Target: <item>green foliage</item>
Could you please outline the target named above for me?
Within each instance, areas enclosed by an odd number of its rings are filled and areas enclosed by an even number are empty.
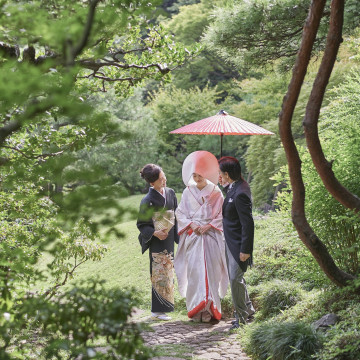
[[[162,5],[166,10],[168,12],[171,14],[176,14],[178,13],[180,8],[187,5],[195,4],[201,2],[201,0],[164,0]]]
[[[277,134],[278,130],[277,118],[281,107],[282,99],[286,92],[289,74],[284,75],[275,72],[267,73],[260,79],[245,80],[239,83],[235,82],[231,93],[243,99],[240,103],[232,106],[233,112],[240,117],[260,125]],[[282,185],[282,181],[278,181],[274,192],[275,180],[271,179],[286,162],[284,151],[279,136],[250,136],[247,146],[245,157],[247,171],[251,174],[251,187],[255,206],[261,207],[264,203],[270,203]],[[303,85],[293,117],[292,124],[292,130],[297,144],[304,144],[302,122],[307,101],[318,65],[315,61],[309,68],[306,80]],[[333,101],[336,90],[341,84],[344,78],[351,70],[355,63],[348,61],[348,48],[346,45],[336,65],[328,86],[329,91],[324,98],[323,110]]]
[[[252,0],[254,1],[229,1],[225,6],[215,9],[213,13],[215,20],[207,30],[204,38],[207,45],[210,49],[228,61],[232,62],[239,68],[244,67],[248,68],[262,66],[269,62],[279,58],[286,58],[291,57],[293,59],[298,50],[301,37],[302,28],[306,17],[309,5],[309,1],[290,0],[282,1]]]
[[[173,84],[178,88],[185,89],[187,90],[196,87],[203,89],[208,86],[211,87],[216,87],[221,96],[221,100],[225,100],[228,95],[231,91],[232,84],[231,79],[239,79],[242,75],[229,63],[220,61],[217,55],[209,51],[205,47],[197,57],[190,62],[186,63],[182,68],[174,71],[173,74]]]
[[[310,224],[316,232],[319,237],[326,245],[339,267],[355,275],[359,272],[360,240],[360,224],[358,216],[346,209],[329,194],[318,175],[313,165],[309,154],[306,149],[300,148],[304,183],[307,189],[312,190],[306,192],[306,210]],[[354,194],[358,196],[360,187],[359,180],[357,175],[360,164],[359,159],[360,148],[357,140],[360,136],[359,117],[359,100],[357,95],[360,88],[360,77],[354,72],[347,77],[345,82],[332,90],[333,98],[332,102],[323,112],[319,131],[325,155],[332,161],[332,168],[339,181]],[[283,208],[289,210],[291,194],[285,189],[278,200]]]
[[[152,118],[150,108],[143,105],[142,100],[143,90],[137,89],[133,96],[120,101],[111,91],[97,96],[94,100],[95,106],[104,108],[121,130],[121,132],[114,132],[106,136],[106,141],[100,139],[92,148],[81,151],[79,160],[75,167],[82,169],[98,166],[106,175],[110,177],[112,182],[118,184],[128,192],[124,194],[119,193],[120,196],[137,193],[144,190],[145,186],[143,179],[139,176],[139,172],[145,163],[152,163],[158,152],[158,146],[156,138],[157,134],[157,126]]]
[[[319,266],[313,257],[300,240],[296,231],[288,215],[283,216],[279,213],[270,212],[266,216],[259,219],[255,218],[255,229],[256,239],[254,253],[254,264],[246,279],[250,285],[258,285],[264,282],[270,281],[276,278],[280,280],[285,281],[290,279],[296,283],[300,282],[305,289],[319,288],[328,284],[327,279],[323,273],[319,271]]]
[[[173,83],[177,88],[188,89],[195,87],[202,89],[207,86],[216,87],[221,94],[224,99],[230,91],[232,79],[238,79],[241,75],[236,70],[233,65],[219,60],[219,57],[211,51],[202,46],[202,51],[191,61],[186,63],[183,68],[175,70]],[[181,6],[177,15],[173,16],[166,24],[166,28],[174,34],[176,41],[179,41],[187,46],[200,42],[203,33],[211,21],[210,13],[216,5],[222,3],[218,1],[205,0],[192,4]]]
[[[349,46],[352,54],[351,59],[359,63],[360,59],[360,28],[357,28],[354,32],[354,34],[350,37],[349,42]]]
[[[313,350],[313,357],[319,360],[342,359],[357,359],[359,351],[359,296],[355,293],[353,287],[343,289],[335,288],[320,270],[318,265],[310,253],[300,241],[288,215],[284,216],[279,211],[259,217],[255,215],[255,234],[254,265],[246,274],[249,294],[257,310],[255,321],[242,329],[241,338],[241,343],[245,348],[246,353],[256,359],[282,359],[287,357],[302,360],[307,358],[308,353],[295,351],[296,336],[308,338],[302,334],[309,334],[303,329],[308,329],[310,334],[310,324],[329,313],[334,313],[338,315],[340,320],[335,326],[328,329],[324,335],[319,330],[318,340],[322,347]],[[269,316],[273,316],[270,322],[262,322]],[[279,311],[279,304],[284,304],[283,309]],[[315,339],[310,336],[309,345]],[[291,296],[297,299],[291,302]],[[290,356],[293,345],[294,352]]]
[[[107,234],[98,232],[106,222],[106,233],[116,232],[115,226],[125,211],[117,199],[124,195],[124,186],[115,183],[111,172],[106,173],[100,161],[88,161],[85,155],[94,146],[113,144],[115,138],[124,147],[125,137],[135,129],[124,125],[114,113],[96,104],[92,92],[104,92],[112,88],[116,95],[123,98],[132,93],[135,86],[150,78],[169,81],[169,72],[194,54],[191,49],[174,43],[174,39],[159,25],[151,25],[145,17],[152,11],[148,1],[97,0],[87,1],[34,1],[25,2],[13,1],[0,1],[0,10],[2,42],[0,42],[0,91],[3,95],[0,101],[0,181],[0,223],[2,230],[0,237],[0,305],[1,359],[25,359],[41,353],[42,358],[75,358],[82,353],[84,358],[147,358],[136,350],[138,343],[138,331],[126,323],[130,310],[129,294],[122,295],[118,292],[105,292],[93,283],[61,293],[61,287],[71,280],[80,265],[89,260],[97,261],[105,255],[106,247],[99,243],[99,237],[105,238]],[[89,344],[91,333],[95,340],[101,339],[106,343],[104,354],[94,353]],[[52,255],[46,271],[40,271],[36,263],[43,254],[48,252]],[[21,338],[23,329],[30,331],[25,335],[31,338],[41,331],[41,344]],[[113,216],[102,216],[110,208]],[[30,289],[38,292],[33,296],[29,296]],[[39,289],[45,281],[48,287]],[[145,137],[145,128],[141,140]]]
[[[149,357],[149,350],[144,347],[140,335],[140,326],[135,323],[128,323],[128,318],[137,302],[131,293],[121,290],[106,290],[102,282],[91,280],[84,283],[77,285],[70,290],[60,295],[50,302],[41,297],[33,296],[26,297],[16,313],[8,320],[15,328],[23,323],[24,317],[32,320],[27,324],[28,330],[32,327],[38,328],[37,341],[45,340],[45,346],[41,348],[38,355],[46,359],[75,359],[79,357],[83,359],[118,359],[120,355],[122,359],[134,359],[143,360]],[[33,341],[26,341],[27,334],[24,330],[21,334],[14,333],[7,345],[11,352],[2,352],[1,359],[27,359],[29,354],[39,352]],[[107,338],[106,346],[98,346],[100,340]],[[5,329],[0,324],[0,331]]]
[[[209,25],[210,15],[212,9],[221,1],[214,1],[204,0],[200,2],[193,4],[181,6],[177,15],[173,16],[169,22],[167,23],[167,27],[176,35],[176,39],[186,45],[191,45],[199,41],[205,28]]]
[[[215,102],[218,95],[216,89],[211,89],[207,87],[202,90],[198,88],[187,90],[177,89],[171,86],[160,91],[154,95],[151,105],[153,112],[153,118],[157,125],[158,129],[157,139],[159,147],[158,163],[164,168],[168,181],[169,186],[180,192],[183,188],[181,173],[181,165],[187,155],[192,152],[201,149],[200,142],[203,140],[201,135],[187,135],[169,134],[169,132],[178,128],[206,117],[214,115],[218,112]]]
[[[302,322],[288,322],[280,323],[274,322],[267,322],[253,326],[247,333],[247,339],[245,345],[246,352],[251,355],[254,360],[310,360],[315,353],[321,348],[321,336],[309,325]]]
[[[274,64],[284,71],[290,70],[293,65],[301,40],[302,31],[309,9],[310,1],[292,0],[257,0],[245,1],[231,0],[213,11],[214,20],[207,30],[204,39],[206,46],[228,61],[233,63],[240,69],[263,67],[269,64]],[[344,33],[351,33],[359,24],[359,16],[360,6],[357,0],[349,0],[345,7]],[[330,10],[330,1],[328,1],[320,26],[314,48],[314,54],[324,48],[328,25]]]
[[[336,325],[327,330],[325,335],[324,344],[322,350],[316,355],[315,359],[322,360],[357,360],[360,352],[360,335],[359,331],[360,325],[360,306],[357,298],[353,301],[348,303],[339,314],[341,319]]]
[[[267,282],[257,287],[256,292],[255,301],[259,309],[257,313],[257,319],[265,319],[270,318],[295,305],[304,298],[303,292],[301,288],[301,284],[291,281],[282,280],[275,279],[275,280]]]

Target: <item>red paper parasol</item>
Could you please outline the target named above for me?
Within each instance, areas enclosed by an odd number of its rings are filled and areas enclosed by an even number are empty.
[[[259,126],[238,118],[232,116],[223,110],[220,111],[220,112],[213,116],[200,120],[177,129],[170,132],[172,134],[184,134],[207,135],[221,135],[221,157],[222,155],[222,141],[223,135],[272,135],[275,134]]]

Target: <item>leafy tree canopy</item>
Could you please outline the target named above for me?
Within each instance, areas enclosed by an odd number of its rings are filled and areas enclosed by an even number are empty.
[[[210,22],[210,16],[211,12],[216,5],[221,5],[219,0],[214,1],[206,0],[201,1],[201,2],[189,5],[179,7],[179,13],[173,17],[166,25],[176,36],[177,41],[179,41],[187,45],[191,45],[195,42],[199,42],[203,32]]]
[[[168,80],[170,71],[195,54],[190,49],[174,43],[173,37],[160,26],[151,25],[146,19],[151,9],[147,1],[99,0],[72,1],[68,0],[44,1],[0,1],[0,12],[2,41],[0,45],[0,195],[0,225],[3,230],[0,236],[0,315],[1,359],[24,359],[37,351],[30,342],[21,347],[22,331],[42,330],[37,333],[47,342],[44,358],[59,357],[59,352],[67,352],[66,358],[88,357],[92,349],[89,338],[99,336],[107,339],[108,355],[94,354],[99,358],[147,358],[137,345],[141,342],[138,329],[125,326],[133,303],[125,293],[124,301],[129,307],[121,311],[123,300],[116,304],[105,299],[114,296],[120,298],[121,294],[105,294],[95,282],[80,290],[73,289],[61,299],[58,292],[84,261],[101,259],[107,248],[96,242],[100,225],[106,223],[111,231],[124,211],[118,201],[124,187],[114,183],[113,178],[105,172],[100,159],[80,167],[85,155],[94,146],[111,144],[120,139],[125,142],[130,129],[119,127],[119,114],[95,102],[93,93],[111,90],[119,97],[125,98],[132,93],[135,86],[150,78]],[[71,329],[66,325],[73,309],[84,306],[84,295],[92,305],[98,300],[104,306],[97,312],[79,314]],[[44,250],[51,251],[52,257],[47,272],[41,274],[36,264]],[[113,217],[101,218],[104,209],[114,209]],[[50,280],[47,289],[39,289],[39,280]],[[73,334],[84,334],[70,350],[68,343],[74,344]],[[116,318],[118,322],[105,331],[104,323],[110,324]],[[29,288],[37,292],[28,297]],[[61,332],[56,334],[51,330],[52,326]]]
[[[70,166],[77,158],[76,151],[86,149],[100,137],[110,140],[122,134],[110,114],[93,109],[89,97],[91,91],[104,91],[112,86],[116,94],[123,97],[132,92],[133,87],[148,78],[159,79],[168,77],[171,70],[193,55],[189,50],[174,43],[173,38],[160,26],[148,26],[146,19],[149,4],[145,1],[136,3],[120,1],[64,1],[58,2],[38,1],[24,2],[2,2],[0,10],[4,40],[0,45],[1,61],[0,90],[4,95],[0,104],[0,115],[3,125],[0,129],[0,145],[6,145],[6,152],[2,154],[2,163],[44,160],[36,168],[50,182],[60,184],[88,183],[92,186],[91,196],[82,188],[72,192],[66,198],[54,196],[53,201],[68,209],[67,220],[72,213],[75,220],[82,216],[88,216],[92,209],[100,209],[95,198],[100,195],[93,185],[101,185],[103,194],[106,181],[101,171],[88,169],[84,174]],[[14,134],[24,127],[23,136],[18,137]]]
[[[310,4],[310,0],[254,0],[248,1],[230,0],[224,5],[215,9],[213,13],[214,21],[207,30],[204,39],[206,45],[221,57],[234,64],[240,69],[261,67],[279,60],[279,67],[286,70],[291,68],[300,43],[303,28]],[[348,0],[345,15],[345,22],[344,30],[347,34],[359,25],[360,3],[355,0]],[[314,48],[315,53],[324,48],[328,22],[330,0],[324,13]]]

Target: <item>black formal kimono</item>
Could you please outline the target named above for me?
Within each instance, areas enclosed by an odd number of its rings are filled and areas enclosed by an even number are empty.
[[[254,223],[252,215],[252,208],[250,187],[244,180],[240,179],[234,183],[230,189],[226,189],[226,197],[223,204],[223,222],[224,236],[229,250],[233,257],[244,272],[246,271],[248,265],[252,263],[252,258],[254,238]],[[240,252],[251,255],[247,261],[241,262],[239,257]]]
[[[175,224],[169,231],[168,236],[165,240],[161,240],[153,235],[155,230],[152,218],[154,212],[169,210],[175,211],[177,207],[177,199],[173,189],[165,187],[165,197],[151,187],[148,193],[141,201],[137,226],[140,232],[139,236],[139,240],[142,247],[142,254],[149,248],[150,264],[150,272],[152,284],[152,303],[151,312],[170,312],[174,310],[174,273],[173,266],[174,242],[178,243],[177,223],[175,218]]]

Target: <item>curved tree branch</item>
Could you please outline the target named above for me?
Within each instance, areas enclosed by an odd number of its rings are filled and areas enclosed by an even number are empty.
[[[326,247],[316,235],[306,219],[305,210],[305,188],[302,177],[301,168],[301,160],[292,135],[291,126],[292,117],[306,73],[319,25],[326,1],[327,0],[313,0],[311,4],[308,16],[304,28],[301,44],[293,70],[293,74],[288,89],[286,96],[284,98],[281,112],[279,118],[279,129],[280,135],[285,151],[289,168],[289,173],[293,195],[292,208],[292,219],[301,240],[310,251],[326,275],[336,284],[343,287],[349,281],[355,278],[351,275],[346,273],[339,269],[334,262]]]
[[[156,63],[152,63],[143,65],[133,64],[120,63],[117,61],[108,61],[110,60],[97,61],[93,59],[82,59],[77,62],[84,68],[91,70],[97,71],[103,67],[114,67],[122,69],[134,69],[147,70],[153,67],[157,68],[163,75],[173,70],[165,65],[167,64]]]
[[[7,137],[21,128],[21,123],[18,121],[11,121],[8,123],[0,128],[0,146],[4,143]]]
[[[46,153],[34,156],[30,156],[26,154],[22,151],[21,150],[11,146],[2,145],[2,148],[6,148],[17,152],[21,154],[23,156],[28,159],[44,159],[50,157],[54,157],[63,154],[66,149],[61,150],[55,153]],[[70,148],[73,143],[67,147]]]
[[[74,46],[71,50],[71,55],[69,59],[67,59],[67,65],[73,65],[76,58],[83,50],[87,44],[88,40],[90,36],[91,30],[93,24],[95,13],[96,7],[100,1],[101,0],[92,0],[90,3],[89,7],[89,11],[86,24],[81,38],[76,46]]]
[[[332,196],[344,206],[357,212],[360,212],[360,199],[345,188],[337,179],[332,169],[332,163],[326,160],[319,138],[318,129],[318,122],[322,103],[326,88],[335,62],[339,47],[342,41],[342,33],[344,9],[344,0],[332,0],[330,23],[326,47],[312,90],[307,106],[305,117],[303,122],[307,144],[312,160],[323,183]]]

